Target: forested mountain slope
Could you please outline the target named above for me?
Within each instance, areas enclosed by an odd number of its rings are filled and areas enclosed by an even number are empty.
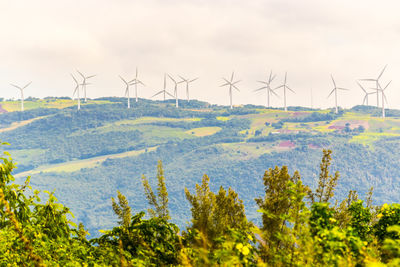
[[[244,201],[247,210],[257,211],[254,198],[261,196],[264,190],[260,176],[265,170],[275,166],[289,165],[291,171],[299,170],[305,183],[311,187],[315,187],[319,172],[319,164],[323,147],[333,149],[333,160],[332,169],[341,172],[337,193],[337,197],[343,197],[351,189],[357,189],[362,194],[374,187],[374,200],[377,204],[385,202],[399,202],[400,158],[400,111],[387,110],[387,119],[379,118],[380,110],[373,107],[357,106],[350,110],[343,110],[337,115],[329,110],[314,110],[292,107],[287,113],[281,110],[247,105],[231,109],[198,101],[182,102],[179,109],[175,109],[173,101],[150,101],[141,99],[128,111],[123,98],[106,98],[91,100],[78,111],[71,100],[49,98],[44,100],[32,99],[26,103],[27,110],[23,112],[16,111],[16,102],[1,102],[1,110],[8,111],[0,114],[0,140],[12,144],[2,149],[9,151],[18,164],[17,177],[24,179],[28,174],[32,176],[31,182],[35,187],[55,192],[59,200],[71,209],[76,216],[76,221],[82,221],[96,235],[96,230],[109,227],[116,221],[112,213],[110,198],[119,190],[128,198],[133,209],[140,211],[147,207],[141,180],[142,173],[150,178],[150,183],[155,182],[156,165],[159,158],[163,161],[170,199],[171,219],[183,227],[187,223],[190,213],[184,193],[184,187],[193,188],[205,172],[210,176],[212,186],[232,187]],[[260,217],[255,214],[248,214],[249,218]]]

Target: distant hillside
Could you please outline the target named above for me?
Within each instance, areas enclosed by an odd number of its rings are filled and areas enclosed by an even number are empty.
[[[289,112],[250,105],[236,107],[232,110],[200,101],[181,101],[179,110],[174,107],[174,101],[152,101],[140,99],[129,111],[123,98],[104,98],[91,100],[78,111],[73,100],[50,98],[44,100],[34,99],[25,103],[26,112],[18,112],[18,102],[1,102],[0,127],[0,140],[12,144],[6,148],[18,164],[17,177],[22,180],[28,175],[32,176],[32,185],[47,190],[55,190],[59,200],[72,209],[77,221],[83,221],[96,236],[96,230],[111,226],[116,219],[112,214],[110,198],[116,195],[117,189],[125,194],[136,211],[144,210],[147,206],[140,179],[143,173],[154,182],[157,160],[163,160],[171,204],[173,221],[184,226],[189,218],[188,204],[184,196],[184,187],[193,188],[194,184],[199,182],[204,173],[208,174],[215,189],[221,185],[234,188],[249,210],[256,210],[254,198],[262,195],[263,189],[261,178],[265,170],[276,165],[290,165],[292,171],[298,170],[306,183],[314,188],[319,172],[319,164],[322,148],[333,149],[333,170],[338,170],[342,175],[339,182],[338,194],[342,196],[355,187],[362,195],[373,185],[375,189],[374,198],[376,203],[400,201],[398,193],[400,177],[400,110],[387,110],[387,119],[380,119],[380,109],[368,106],[357,106],[349,110],[341,110],[338,115],[329,110],[314,110],[298,107],[289,108]],[[247,214],[251,218],[255,218],[257,214]]]

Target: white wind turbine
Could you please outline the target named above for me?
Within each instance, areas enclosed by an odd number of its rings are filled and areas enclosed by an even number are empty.
[[[284,83],[281,85],[275,88],[274,90],[276,90],[280,88],[283,88],[284,96],[284,110],[287,111],[286,96],[286,89],[287,89],[292,92],[295,93],[292,89],[288,87],[286,83],[287,81],[287,72],[285,72],[285,74]]]
[[[275,96],[279,97],[270,86],[272,81],[275,79],[276,75],[272,76],[272,72],[271,70],[269,77],[267,81],[257,81],[260,83],[264,84],[264,86],[258,89],[254,90],[254,92],[257,92],[265,89],[267,98],[266,106],[267,108],[270,107],[270,94],[274,94]]]
[[[11,85],[16,88],[20,90],[21,94],[21,111],[24,111],[24,89],[25,89],[33,82],[29,82],[29,83],[22,87],[12,84]]]
[[[335,112],[337,115],[338,111],[337,98],[337,90],[347,90],[347,91],[350,89],[341,88],[336,86],[336,84],[332,75],[331,74],[332,81],[334,85],[334,87],[332,91],[330,93],[327,98],[329,98],[332,94],[334,91],[335,95]]]
[[[383,69],[376,79],[360,79],[360,81],[371,81],[376,83],[376,87],[374,89],[376,90],[377,98],[377,107],[379,107],[379,90],[380,92],[379,86],[380,88],[379,83],[379,81],[385,70],[387,66],[386,64]]]
[[[89,83],[86,83],[86,80],[96,76],[96,75],[85,76],[78,70],[77,69],[77,73],[83,78],[82,87],[84,94],[84,102],[87,102],[86,89],[86,85],[89,85]]]
[[[138,94],[137,85],[140,84],[144,86],[146,85],[142,82],[142,81],[138,79],[138,68],[136,68],[136,72],[135,77],[133,80],[129,81],[130,86],[131,85],[135,85],[135,94],[136,102],[138,102]]]
[[[166,88],[166,75],[164,72],[164,83],[163,90],[160,91],[155,94],[150,98],[152,98],[160,94],[163,94],[163,100],[165,101],[166,99],[166,95],[170,95],[169,96],[174,98],[174,96],[167,91]]]
[[[77,95],[78,105],[77,109],[80,110],[80,96],[79,91],[80,85],[76,78],[71,74],[70,74],[74,81],[75,81],[76,85],[76,86],[73,93],[73,100],[76,93]]]
[[[125,95],[127,98],[127,107],[129,110],[130,106],[130,93],[129,95],[130,91],[129,88],[130,86],[135,84],[136,86],[136,80],[132,80],[135,82],[130,81],[132,82],[127,82],[123,77],[119,75],[120,79],[125,83],[126,87],[125,91]]]
[[[230,108],[233,109],[232,98],[232,88],[233,88],[240,92],[240,90],[236,87],[235,83],[236,84],[240,82],[240,80],[234,82],[234,73],[233,71],[231,77],[230,81],[224,78],[222,78],[226,83],[220,86],[221,87],[229,85],[229,90],[230,104]]]
[[[198,78],[199,77],[189,80],[190,79],[186,79],[181,76],[179,76],[183,83],[184,81],[186,84],[186,95],[188,103],[190,101],[189,94],[189,84],[197,80]]]
[[[368,103],[368,99],[369,95],[376,94],[376,92],[368,92],[358,81],[357,83],[361,89],[362,89],[365,94],[365,96],[364,96],[362,104],[364,105],[368,105],[366,106],[370,105]]]
[[[172,77],[168,74],[168,77],[173,81],[174,85],[174,94],[176,102],[176,108],[180,107],[179,106],[178,99],[178,84],[182,83],[183,82],[185,81],[180,81],[178,82]]]

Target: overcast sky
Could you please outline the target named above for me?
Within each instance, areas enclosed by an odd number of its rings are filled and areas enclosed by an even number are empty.
[[[234,92],[233,100],[235,104],[244,103],[265,104],[265,94],[251,92],[260,86],[255,80],[266,79],[271,69],[277,76],[273,86],[282,84],[285,71],[288,71],[288,85],[297,93],[288,95],[288,105],[310,106],[310,89],[314,92],[314,107],[334,106],[334,98],[326,99],[332,87],[331,73],[339,86],[351,89],[351,92],[340,92],[339,105],[349,107],[362,103],[363,93],[355,83],[355,79],[376,77],[387,63],[388,67],[382,78],[382,83],[394,80],[386,92],[390,108],[400,108],[400,30],[400,1],[338,0],[246,0],[158,0],[133,1],[125,0],[56,0],[16,1],[0,0],[0,97],[19,98],[19,92],[8,83],[24,84],[33,81],[24,95],[37,97],[54,96],[71,96],[74,85],[69,73],[78,69],[87,75],[97,74],[88,90],[88,97],[113,96],[123,96],[124,86],[117,75],[132,79],[137,65],[140,77],[148,86],[140,89],[140,96],[148,98],[162,88],[164,72],[191,78],[199,76],[199,80],[192,85],[191,97],[213,103],[228,104],[228,89],[219,87],[223,83],[220,77],[228,77],[234,69],[236,77],[243,81],[238,84],[242,92]],[[273,106],[282,106],[283,98],[272,98]],[[185,93],[182,86],[178,94],[183,98]],[[371,97],[370,104],[376,104],[376,97]],[[367,87],[374,85],[365,83]]]

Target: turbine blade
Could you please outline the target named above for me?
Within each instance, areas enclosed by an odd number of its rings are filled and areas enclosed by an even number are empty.
[[[389,81],[387,85],[386,85],[382,91],[386,89],[390,84],[392,81]]]
[[[252,91],[255,92],[260,91],[267,88],[266,86],[259,88]]]
[[[276,90],[280,88],[284,87],[284,85],[281,85],[277,87],[272,90]]]
[[[372,81],[376,82],[378,80],[374,79],[359,79],[359,81]]]
[[[331,73],[331,78],[333,82],[335,88],[336,88],[336,84],[332,74]]]
[[[272,90],[269,90],[270,92],[279,98],[280,98],[278,94]]]
[[[16,85],[12,84],[9,84],[21,90],[22,88]]]
[[[127,86],[128,84],[128,83],[123,77],[119,75],[119,77]]]
[[[152,96],[150,97],[152,98],[164,92],[165,91],[159,91],[159,92],[155,94]]]
[[[182,76],[178,75],[179,78],[183,81],[187,82],[187,79],[183,78]]]
[[[225,80],[225,83],[226,81],[229,85],[231,82],[224,78],[221,79]]]
[[[234,72],[232,72],[231,78],[230,82],[232,82],[234,77]]]
[[[87,76],[86,79],[92,78],[96,76],[97,75],[89,75],[91,76]]]
[[[84,79],[85,79],[85,76],[78,70],[76,70],[79,75]]]
[[[226,83],[222,85],[220,85],[220,87],[224,87],[225,86],[230,85],[229,81],[228,83]]]
[[[168,74],[167,74],[170,79],[175,83],[176,83],[175,79],[173,78]]]
[[[367,94],[367,92],[363,86],[358,82],[356,82],[363,91]]]
[[[175,96],[166,91],[166,94],[173,98],[175,98]]]
[[[191,83],[199,79],[199,77],[197,77],[193,79],[188,82]]]
[[[25,85],[22,89],[24,89],[28,87],[32,82],[29,82],[29,83]]]
[[[256,81],[263,84],[268,85],[270,83],[263,81]]]
[[[75,77],[71,74],[70,74],[74,81],[78,84],[79,84],[79,83]]]
[[[377,79],[378,81],[380,78],[383,74],[387,66],[386,64],[383,69],[379,75]]]
[[[290,88],[287,86],[285,87],[291,91],[291,92],[295,93],[295,91],[294,91]]]
[[[336,89],[335,87],[330,93],[327,98],[329,98]]]
[[[337,89],[342,90],[350,91],[348,90],[350,89],[343,88],[338,87]]]
[[[240,91],[236,86],[232,84],[232,87],[236,89],[236,90],[240,92]]]
[[[242,81],[240,80],[237,81],[231,84],[234,85],[238,83]]]

